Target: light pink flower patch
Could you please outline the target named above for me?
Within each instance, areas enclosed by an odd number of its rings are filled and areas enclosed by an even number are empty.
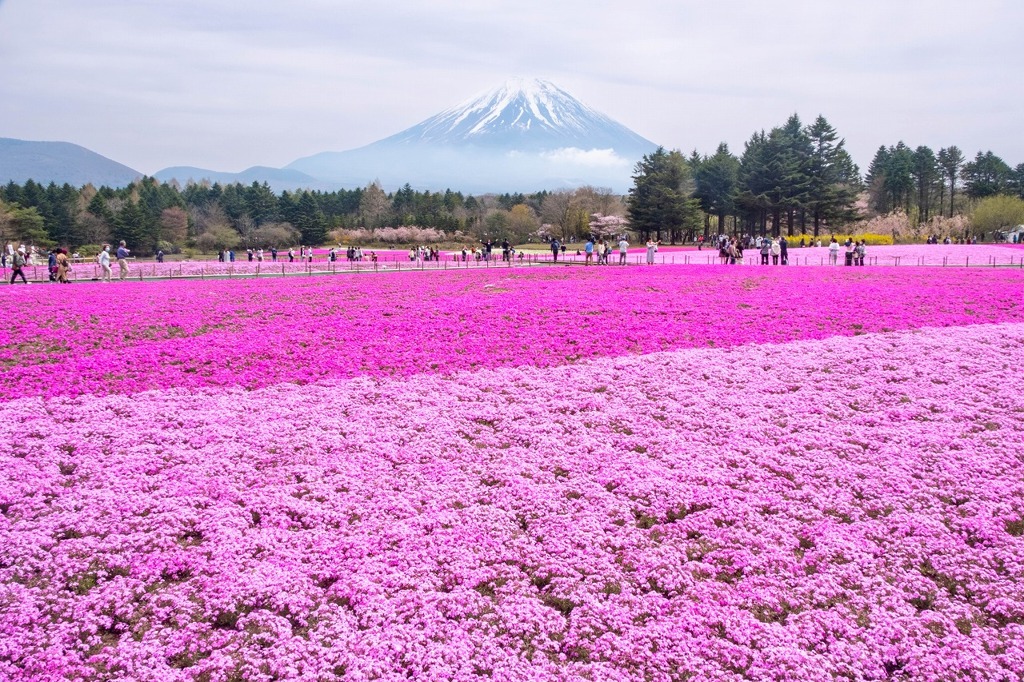
[[[19,398],[0,404],[3,475],[0,480],[0,677],[13,680],[370,679],[905,679],[1020,679],[1024,674],[1024,370],[1024,324],[1017,322],[874,334],[774,344],[727,346],[592,360],[562,367],[508,367],[394,378],[371,376],[245,389],[193,386],[125,395]],[[906,318],[944,323],[964,314],[967,299],[978,317],[1016,314],[997,276],[939,294],[919,294]],[[829,280],[792,280],[780,313],[763,312],[764,327],[829,319],[799,317],[797,301],[829,301]],[[739,274],[714,283],[750,292],[747,298],[717,298],[710,280],[688,280],[692,312],[710,300],[732,300],[729,317],[772,281]],[[842,324],[889,324],[885,306],[862,294],[869,279],[846,279],[867,307],[854,319],[841,304],[828,309]],[[535,312],[568,284],[557,278],[536,286]],[[352,300],[330,286],[314,286],[334,314]],[[644,287],[669,284],[658,278],[617,282],[640,302]],[[479,302],[481,284],[517,285],[472,277],[460,283]],[[253,286],[245,289],[256,310],[279,311]],[[283,323],[283,343],[295,346],[306,327]],[[399,311],[416,326],[421,296]],[[239,302],[212,288],[211,294],[230,312]],[[687,316],[669,294],[667,320]],[[560,331],[592,341],[590,325]],[[507,337],[478,334],[480,349]],[[577,280],[605,292],[598,278]],[[490,325],[499,307],[475,322]]]

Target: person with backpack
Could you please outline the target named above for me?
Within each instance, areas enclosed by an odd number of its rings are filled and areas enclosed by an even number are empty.
[[[24,246],[21,247],[11,255],[11,262],[12,274],[10,282],[11,286],[15,283],[15,279],[20,276],[24,284],[28,284],[27,279],[23,271],[23,269],[27,262]]]
[[[559,253],[561,249],[561,245],[557,239],[553,239],[550,246],[553,258],[553,262],[557,263]]]
[[[760,262],[761,265],[768,265],[771,246],[771,241],[767,238],[763,238],[760,243],[759,252],[761,257]]]

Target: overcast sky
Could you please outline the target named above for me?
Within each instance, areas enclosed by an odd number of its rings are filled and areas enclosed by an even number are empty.
[[[283,166],[306,154],[355,148],[389,136],[514,76],[545,78],[647,138],[666,147],[710,153],[724,140],[738,155],[752,132],[777,126],[795,111],[805,123],[822,113],[837,129],[864,172],[879,145],[959,146],[970,158],[979,150],[991,150],[1013,166],[1024,161],[1023,3],[1019,0],[630,0],[407,1],[285,0],[0,0],[0,137],[75,142],[148,174],[174,164],[236,172],[253,165]]]

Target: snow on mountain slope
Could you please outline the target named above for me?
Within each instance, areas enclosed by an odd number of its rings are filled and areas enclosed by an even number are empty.
[[[568,147],[583,149],[613,149],[631,156],[637,148],[645,153],[653,149],[655,145],[601,113],[589,107],[548,81],[517,78],[508,81],[499,88],[483,93],[376,144],[432,144],[498,147],[520,151],[550,150]]]

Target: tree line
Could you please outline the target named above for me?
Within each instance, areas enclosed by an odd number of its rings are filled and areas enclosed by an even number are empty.
[[[275,192],[265,183],[240,184],[188,183],[184,187],[146,177],[122,188],[41,184],[32,180],[0,186],[0,239],[44,247],[61,245],[87,253],[98,249],[101,244],[125,239],[138,254],[150,254],[159,249],[169,253],[189,248],[210,252],[230,248],[265,248],[338,241],[348,234],[367,235],[379,228],[414,226],[464,241],[508,238],[521,243],[548,233],[564,238],[586,235],[593,214],[623,215],[622,198],[604,189],[585,187],[571,190],[474,196],[451,190],[436,192],[414,190],[409,184],[388,194],[376,183],[352,190]]]
[[[1024,163],[1012,168],[992,152],[979,152],[973,161],[967,162],[958,147],[943,148],[936,153],[924,146],[912,150],[901,141],[896,146],[879,148],[864,180],[835,129],[822,115],[806,126],[794,114],[782,125],[752,134],[739,158],[723,142],[711,156],[694,152],[689,156],[661,148],[643,158],[634,168],[634,183],[627,200],[627,213],[632,227],[643,239],[654,238],[675,242],[718,233],[813,235],[838,231],[853,222],[901,210],[912,225],[925,225],[936,216],[967,212],[979,200],[998,195],[1024,198]]]

